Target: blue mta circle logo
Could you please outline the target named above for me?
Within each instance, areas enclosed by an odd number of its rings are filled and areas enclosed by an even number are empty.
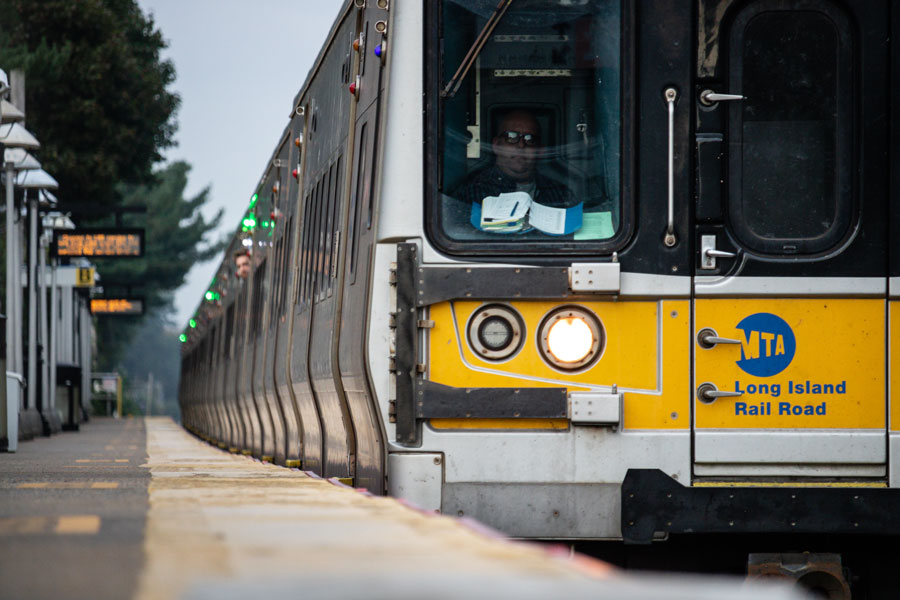
[[[758,313],[745,317],[736,327],[744,332],[741,341],[741,359],[736,363],[743,371],[753,376],[768,377],[781,373],[790,365],[796,350],[796,340],[793,332],[788,324],[778,316],[768,313]]]

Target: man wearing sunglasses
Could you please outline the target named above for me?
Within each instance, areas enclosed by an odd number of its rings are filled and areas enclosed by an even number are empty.
[[[537,168],[539,158],[542,152],[541,131],[538,121],[532,113],[523,109],[517,109],[505,114],[499,121],[497,134],[493,137],[491,146],[495,159],[492,165],[478,172],[463,184],[455,195],[461,200],[471,203],[481,204],[484,198],[510,192],[523,191],[529,193],[534,200],[550,207],[567,207],[574,203],[574,196],[565,186],[540,174]]]

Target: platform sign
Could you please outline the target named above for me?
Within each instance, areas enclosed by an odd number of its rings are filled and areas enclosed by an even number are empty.
[[[93,287],[95,280],[95,269],[92,267],[76,267],[76,274],[75,287]]]
[[[124,229],[108,228],[99,229],[54,230],[54,237],[51,252],[54,257],[118,258],[136,258],[144,255],[144,229]]]
[[[131,297],[127,298],[123,297],[104,297],[100,298],[91,298],[90,303],[90,311],[92,315],[115,316],[138,316],[144,314],[144,299]]]

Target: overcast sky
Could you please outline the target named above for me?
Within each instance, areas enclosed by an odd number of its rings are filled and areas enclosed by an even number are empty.
[[[163,56],[174,63],[177,75],[173,88],[181,97],[176,138],[178,145],[165,153],[168,161],[183,159],[192,165],[187,192],[190,198],[209,185],[211,192],[206,214],[212,216],[221,206],[226,209],[219,235],[235,229],[266,164],[288,121],[292,100],[302,84],[344,0],[137,0],[143,11],[152,14],[156,25],[169,45]],[[198,304],[221,259],[193,267],[188,275],[187,284],[178,290],[175,299],[177,326],[183,327]]]

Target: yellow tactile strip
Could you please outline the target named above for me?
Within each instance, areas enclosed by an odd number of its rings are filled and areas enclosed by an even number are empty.
[[[116,482],[28,482],[15,485],[16,489],[118,489],[120,483]]]
[[[606,576],[609,570],[604,564],[587,559],[553,555],[540,546],[506,541],[449,518],[413,510],[395,499],[362,494],[350,488],[214,448],[194,438],[167,418],[150,418],[146,420],[148,465],[153,475],[149,487],[149,509],[145,532],[145,562],[137,597],[144,600],[181,597],[183,593],[209,580],[241,582],[271,575],[341,580],[351,573],[357,578],[371,572],[373,576],[401,568],[408,573],[449,573],[463,577],[537,577],[570,582]]]
[[[15,535],[58,534],[65,535],[92,535],[99,532],[102,520],[96,515],[68,515],[56,517],[45,517],[35,516],[0,518],[0,536]]]

